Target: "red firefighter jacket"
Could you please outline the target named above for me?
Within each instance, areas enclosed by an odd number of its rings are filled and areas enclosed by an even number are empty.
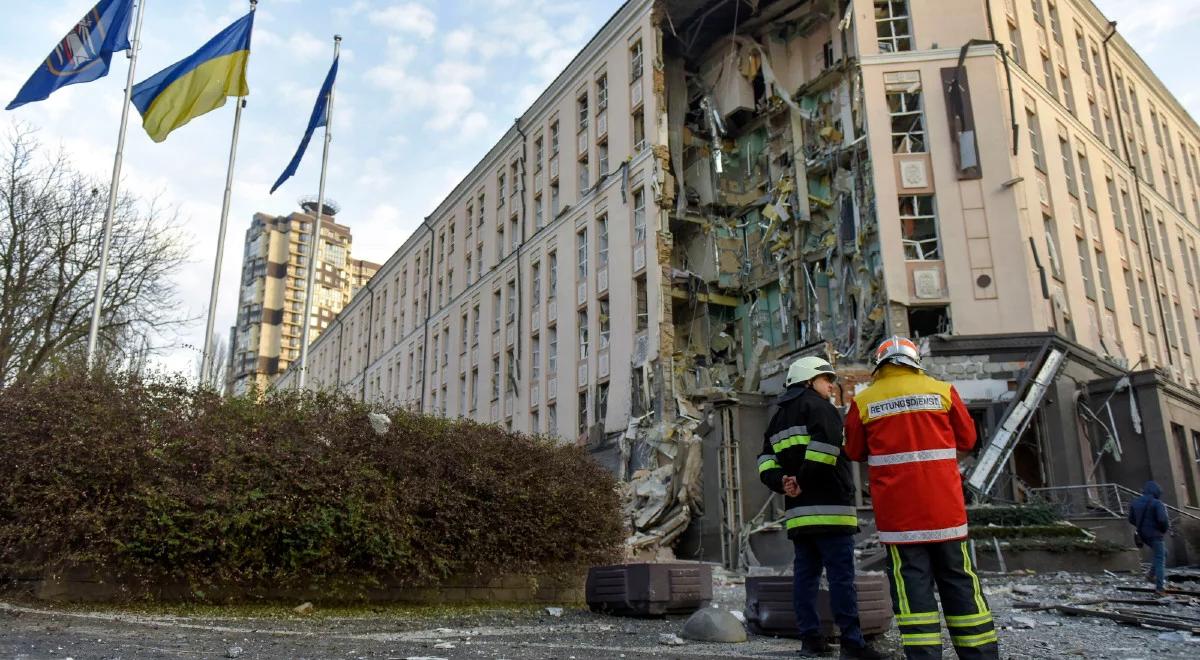
[[[974,423],[954,388],[915,369],[886,363],[877,372],[871,385],[856,395],[846,419],[845,455],[852,460],[868,462],[870,487],[880,542],[893,544],[934,542],[959,539],[967,537],[967,520],[956,452],[973,449],[976,439]]]

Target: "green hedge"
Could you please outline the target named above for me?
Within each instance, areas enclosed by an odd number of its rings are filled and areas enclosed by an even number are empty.
[[[1035,538],[1040,539],[1060,538],[1081,539],[1086,540],[1090,538],[1086,530],[1073,525],[1063,524],[1053,525],[999,526],[971,526],[970,531],[971,537],[977,539],[990,539],[995,538],[1003,540],[1008,539]]]
[[[972,506],[967,508],[968,521],[972,527],[991,525],[1010,527],[1036,525],[1052,525],[1063,519],[1050,505],[1031,503],[1018,506],[994,506],[988,505]]]
[[[624,537],[613,477],[581,450],[546,438],[511,433],[495,426],[430,417],[360,403],[334,393],[272,392],[261,398],[223,398],[180,381],[63,372],[0,391],[0,575],[35,575],[47,567],[80,564],[102,567],[130,580],[180,579],[195,584],[237,585],[252,592],[258,588],[326,588],[354,584],[429,585],[448,577],[536,571],[544,567],[581,566],[614,560]],[[385,437],[374,434],[367,417],[371,410],[387,413],[393,422]]]

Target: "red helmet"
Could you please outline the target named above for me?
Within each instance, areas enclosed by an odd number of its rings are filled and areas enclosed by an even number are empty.
[[[920,361],[920,351],[914,342],[903,336],[893,335],[882,342],[875,351],[875,369],[889,362],[905,365],[923,371]]]

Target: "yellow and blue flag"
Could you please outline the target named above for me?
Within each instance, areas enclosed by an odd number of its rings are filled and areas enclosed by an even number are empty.
[[[337,74],[339,58],[335,58],[321,88],[315,105],[312,111],[306,131],[293,157],[272,187],[269,194],[274,192],[283,182],[294,175],[316,128],[324,126],[328,132],[328,111],[334,83]]]
[[[143,119],[143,126],[154,142],[163,142],[171,131],[184,125],[192,119],[224,105],[228,96],[242,97],[248,94],[246,71],[250,47],[254,10],[233,23],[190,56],[172,65],[133,87],[132,100]]]
[[[16,97],[5,107],[7,111],[28,103],[44,100],[53,92],[66,85],[90,82],[107,75],[112,54],[130,49],[128,35],[132,14],[133,0],[101,0],[75,25],[59,43],[19,91]]]

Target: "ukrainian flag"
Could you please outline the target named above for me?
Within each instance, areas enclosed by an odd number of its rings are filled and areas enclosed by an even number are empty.
[[[246,71],[251,40],[254,10],[233,23],[190,56],[172,65],[133,87],[131,98],[143,119],[143,126],[154,142],[163,142],[171,131],[187,123],[192,119],[224,105],[228,96],[242,97],[248,94]]]

